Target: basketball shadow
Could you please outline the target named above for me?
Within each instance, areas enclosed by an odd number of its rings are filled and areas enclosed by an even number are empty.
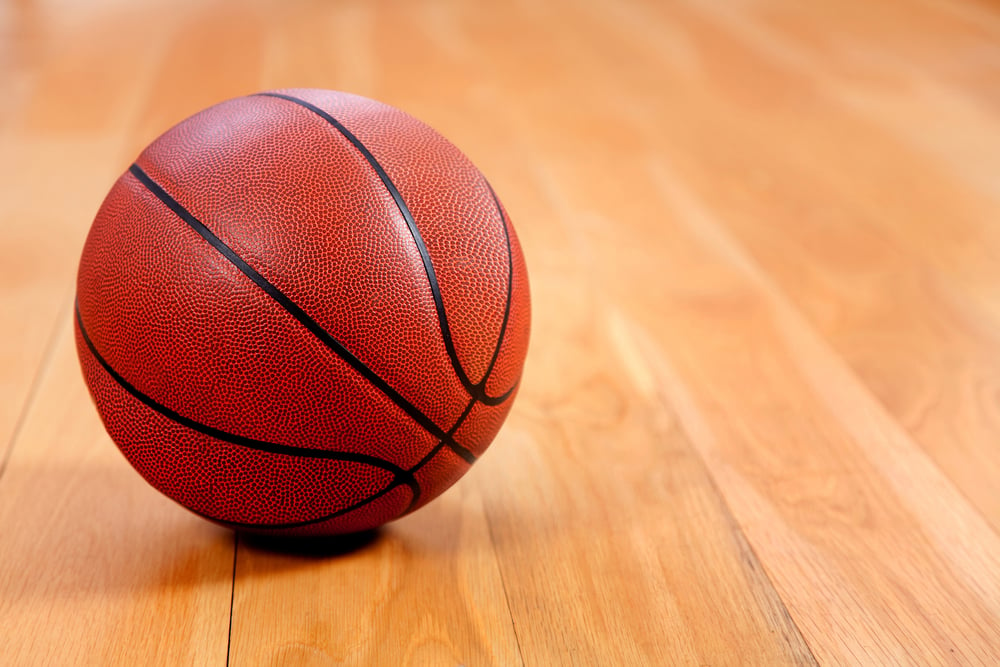
[[[248,549],[252,551],[269,553],[279,555],[321,560],[331,559],[360,552],[371,546],[382,537],[382,532],[379,528],[355,533],[322,537],[288,537],[265,535],[243,532],[238,532],[239,549]]]

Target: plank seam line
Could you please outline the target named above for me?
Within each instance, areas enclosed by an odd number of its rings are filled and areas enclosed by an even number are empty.
[[[44,349],[43,355],[32,378],[31,385],[14,425],[7,443],[7,448],[0,460],[0,479],[2,479],[25,424],[28,416],[37,399],[40,387],[53,362],[60,335],[64,327],[69,306],[73,301],[72,295],[68,295],[64,300],[53,325]]]
[[[525,661],[516,622],[511,606],[510,597],[502,567],[497,550],[493,524],[488,512],[485,512],[487,521],[488,533],[493,550],[494,558],[501,583],[501,585],[509,615],[518,653],[522,667],[526,664]]]
[[[779,606],[777,609],[798,636],[798,640],[808,653],[813,665],[820,665],[815,653],[781,595],[765,565],[733,513],[728,502],[723,494],[702,454],[694,444],[684,425],[677,418],[677,427],[682,432],[690,447],[690,451],[704,471],[707,480],[719,503],[725,519],[730,525],[739,548],[751,559],[751,567],[759,571]],[[667,405],[667,410],[672,410],[672,406],[661,396],[660,401]],[[786,637],[786,645],[789,650],[795,650]]]
[[[751,596],[760,606],[760,611],[767,617],[771,609],[782,617],[807,653],[812,665],[819,665],[817,658],[787,606],[768,571],[732,510],[700,448],[695,444],[696,438],[683,415],[685,411],[677,406],[678,402],[684,403],[689,401],[678,401],[658,383],[651,401],[672,417],[677,431],[683,436],[687,451],[703,474],[713,498],[736,543],[741,567],[758,572],[764,589],[763,594],[773,599],[764,602],[755,592],[757,587],[750,585]],[[642,359],[652,366],[655,362],[641,348],[636,351]],[[794,652],[795,648],[792,640],[783,633],[786,648]],[[669,360],[665,359],[659,362],[666,366],[669,372],[673,373]],[[681,387],[679,391],[687,395],[687,387]]]
[[[230,608],[229,625],[227,639],[226,667],[229,667],[230,661],[232,638],[233,616],[237,563],[239,539],[239,534],[234,532],[234,551],[232,573]]]

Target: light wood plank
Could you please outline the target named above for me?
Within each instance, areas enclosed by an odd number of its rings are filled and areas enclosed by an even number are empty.
[[[1000,530],[1000,496],[994,491],[1000,475],[1000,452],[995,445],[1000,409],[991,398],[1000,382],[1000,284],[994,275],[1000,240],[994,221],[1000,213],[1000,195],[994,175],[1000,169],[999,118],[985,104],[982,87],[962,82],[985,68],[1000,66],[994,35],[957,34],[947,15],[898,7],[874,17],[823,15],[842,23],[838,48],[822,50],[793,40],[813,18],[786,11],[780,30],[753,16],[728,17],[720,28],[745,55],[741,72],[767,76],[778,64],[795,79],[795,87],[814,86],[817,105],[809,115],[797,114],[780,100],[753,108],[733,119],[726,108],[706,102],[700,111],[712,120],[732,119],[715,126],[712,137],[701,136],[702,156],[684,165],[702,196],[711,196],[722,220],[867,383],[879,398],[995,527]],[[872,86],[850,69],[859,56],[893,73],[896,89]],[[941,71],[937,49],[972,50],[983,55],[963,68]],[[898,50],[881,44],[872,49],[860,36],[904,21],[907,28],[893,35]],[[735,142],[759,148],[735,154],[729,149]],[[778,61],[773,54],[776,45],[784,45]]]
[[[606,205],[625,215],[632,234],[621,236],[606,225],[585,232],[595,248],[618,247],[600,273],[620,302],[637,340],[646,340],[643,363],[652,368],[665,400],[679,408],[683,423],[809,645],[821,662],[987,662],[996,649],[1000,591],[1000,540],[994,532],[740,250],[721,233],[706,204],[692,195],[678,175],[660,162],[626,171],[634,183],[644,183],[674,209],[668,216],[652,217],[649,200],[610,195]],[[593,191],[601,173],[583,169],[562,171],[560,181],[582,191]],[[637,291],[626,275],[663,273],[666,266],[670,277]],[[657,253],[642,253],[654,244]]]
[[[12,92],[0,107],[0,178],[5,196],[0,197],[0,218],[3,222],[3,241],[0,245],[0,393],[0,461],[11,446],[16,425],[23,416],[40,367],[44,363],[46,346],[58,324],[56,318],[67,291],[74,282],[79,253],[90,224],[107,190],[142,145],[130,135],[153,63],[157,61],[157,45],[163,42],[163,32],[150,36],[137,32],[131,19],[94,11],[94,15],[74,16],[74,12],[16,6],[8,8],[6,31],[17,35],[23,48],[0,67],[0,81]],[[114,52],[115,47],[133,55],[124,59]],[[20,70],[22,57],[29,65]]]

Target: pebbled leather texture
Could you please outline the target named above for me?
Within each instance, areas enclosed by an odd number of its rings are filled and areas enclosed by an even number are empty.
[[[457,480],[493,440],[513,403],[528,343],[530,311],[526,266],[514,230],[485,179],[461,152],[433,130],[397,109],[361,97],[329,91],[295,89],[229,100],[190,117],[156,139],[112,188],[96,217],[82,254],[77,285],[77,344],[84,376],[108,432],[130,462],[154,487],[199,514],[225,525],[272,534],[321,535],[369,529],[425,504]]]

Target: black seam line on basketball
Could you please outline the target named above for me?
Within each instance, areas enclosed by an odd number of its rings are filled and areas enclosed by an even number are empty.
[[[253,529],[274,530],[298,528],[325,522],[343,515],[360,508],[382,497],[403,484],[397,481],[393,481],[389,485],[377,492],[345,508],[340,509],[326,515],[311,519],[294,522],[271,524],[232,521],[201,512],[192,510],[196,514],[205,518],[223,523],[231,527]],[[395,519],[407,512],[403,512]]]
[[[441,440],[416,464],[407,470],[412,476],[438,454],[438,453],[446,444],[445,440]],[[468,416],[477,402],[476,397],[471,397],[466,407],[448,432],[447,436],[454,436],[460,426]],[[419,498],[414,495],[409,505],[403,514],[407,514],[415,508],[418,502]]]
[[[446,444],[444,441],[441,441],[433,448],[416,464],[407,470],[412,474],[421,468],[432,459]],[[454,436],[458,429],[470,413],[477,402],[477,398],[472,397],[463,412],[456,421],[448,433],[449,436]]]
[[[486,384],[493,370],[502,346],[509,321],[513,289],[513,261],[511,241],[507,220],[502,207],[496,194],[489,182],[484,180],[499,214],[503,229],[507,249],[508,269],[507,291],[505,303],[505,308],[497,343],[486,371],[481,381],[477,386],[478,394],[477,398],[486,405],[495,406],[501,404],[512,394],[518,383],[519,379],[505,393],[495,397],[488,396],[486,392]]]
[[[433,421],[405,398],[308,315],[305,311],[259,273],[150,177],[138,165],[133,164],[129,170],[146,188],[181,219],[191,227],[238,269],[279,304],[323,343],[384,394],[430,434],[440,439],[445,437],[445,432]],[[450,439],[448,446],[470,463],[475,461],[475,457],[468,449]]]
[[[488,405],[498,405],[507,399],[517,386],[519,380],[504,394],[499,397],[488,397],[485,392],[485,386],[493,370],[502,346],[508,324],[513,290],[513,259],[509,232],[507,226],[507,221],[498,198],[489,182],[484,179],[496,206],[503,225],[507,248],[508,260],[508,277],[505,310],[497,342],[487,368],[479,385],[483,390],[477,395],[473,395],[466,407],[447,434],[453,436],[471,412],[477,402],[481,401]],[[414,473],[428,463],[446,445],[442,440],[416,464],[410,468],[409,472]],[[415,499],[411,504],[410,510],[416,503]]]
[[[393,474],[395,480],[408,485],[415,496],[420,495],[420,487],[410,472],[384,459],[360,453],[313,449],[272,443],[230,433],[189,418],[162,404],[139,390],[118,373],[97,350],[87,331],[77,303],[75,310],[77,322],[83,339],[95,359],[113,379],[118,384],[127,392],[151,409],[174,422],[193,430],[221,441],[259,451],[301,458],[326,459],[360,463],[379,468]]]
[[[401,194],[383,167],[363,143],[341,123],[326,111],[302,99],[280,93],[264,92],[255,95],[283,99],[301,106],[313,112],[328,122],[352,144],[362,155],[374,170],[394,200],[406,223],[420,255],[432,294],[444,344],[454,370],[459,380],[470,394],[474,394],[478,385],[473,383],[463,368],[454,345],[439,285],[430,255],[413,216]]]
[[[485,385],[491,371],[486,372],[479,383],[473,384],[462,367],[454,345],[433,264],[412,214],[397,188],[376,158],[359,139],[329,113],[305,100],[281,93],[263,92],[253,96],[266,96],[286,100],[308,109],[328,122],[352,144],[369,163],[393,198],[405,220],[420,254],[431,289],[446,350],[459,380],[470,394],[490,406],[502,404],[513,392],[517,383],[502,395],[492,398],[485,393]],[[507,248],[508,262],[508,286],[504,317],[501,328],[500,341],[502,341],[509,313],[513,273],[510,238],[507,228],[507,222],[495,192],[488,182],[484,180],[500,215]],[[489,368],[491,370],[501,347],[498,342]]]
[[[409,473],[414,475],[421,468],[434,458],[446,444],[445,440],[441,440],[416,464],[407,470]],[[477,397],[471,397],[466,407],[463,412],[458,418],[448,433],[449,436],[453,436],[471,412],[478,401]],[[417,504],[419,498],[415,495],[411,500],[411,502],[403,514],[409,513]]]

